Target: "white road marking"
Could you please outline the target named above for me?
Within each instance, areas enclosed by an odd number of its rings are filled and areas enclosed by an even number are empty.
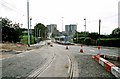
[[[91,52],[95,52],[95,50],[90,50]]]
[[[6,59],[4,58],[0,58],[0,61]]]
[[[102,49],[105,50],[110,50],[108,49]]]
[[[26,55],[18,54],[15,56],[20,57],[24,57]]]

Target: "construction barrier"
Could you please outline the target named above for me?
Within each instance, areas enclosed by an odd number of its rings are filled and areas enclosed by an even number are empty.
[[[120,68],[118,67],[113,67],[111,69],[111,73],[114,75],[116,75],[114,76],[120,79]]]
[[[108,62],[108,61],[103,58],[100,57],[99,60],[99,64],[100,64],[105,67],[105,64],[103,63]]]
[[[119,79],[120,77],[120,68],[115,65],[112,63],[108,61],[103,58],[98,54],[99,55],[93,56],[95,57],[92,56],[93,59],[94,57],[95,61],[96,61],[104,67],[105,67],[106,70],[111,73],[116,77]]]
[[[96,61],[99,62],[100,56],[101,55],[96,55],[95,58]]]
[[[111,68],[113,67],[117,67],[115,65],[110,62],[103,62],[105,63],[105,67],[108,72],[111,72]]]

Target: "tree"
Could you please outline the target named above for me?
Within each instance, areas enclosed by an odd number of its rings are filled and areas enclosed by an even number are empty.
[[[89,37],[95,40],[97,40],[99,36],[99,34],[95,32],[93,32],[89,34]]]
[[[1,16],[0,20],[1,18],[0,23],[2,27],[2,41],[7,42],[5,41],[11,42],[15,42],[13,43],[20,42],[21,37],[22,33],[22,31],[20,27],[19,28],[19,23],[17,24],[13,24],[12,21],[7,18],[2,18]]]
[[[118,28],[120,27],[116,28],[113,30],[111,35],[114,37],[120,38],[120,28]]]
[[[42,39],[45,39],[47,37],[48,30],[47,27],[45,27],[45,25],[41,23],[36,24],[36,26],[34,27],[34,35],[35,37],[41,37]],[[41,32],[39,33],[39,32]],[[36,35],[35,35],[36,34]],[[40,34],[40,35],[39,35]]]

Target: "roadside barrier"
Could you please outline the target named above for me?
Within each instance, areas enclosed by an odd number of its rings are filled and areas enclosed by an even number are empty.
[[[115,65],[112,63],[108,61],[103,58],[98,54],[97,55],[93,57],[93,56],[91,57],[95,59],[95,61],[96,61],[104,67],[105,67],[106,70],[111,73],[116,77],[119,79],[120,79],[120,68]]]
[[[116,75],[114,76],[120,79],[120,68],[118,67],[113,67],[111,69],[111,73],[114,75]]]
[[[83,49],[83,45],[80,45],[80,53],[84,53]]]

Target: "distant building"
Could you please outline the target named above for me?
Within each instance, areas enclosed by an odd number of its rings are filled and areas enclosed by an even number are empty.
[[[69,25],[65,25],[65,31],[67,35],[74,35],[77,29],[77,25],[75,24],[71,24]]]
[[[51,25],[47,25],[48,31],[49,33],[53,33],[56,29],[57,31],[57,24],[49,24]]]

